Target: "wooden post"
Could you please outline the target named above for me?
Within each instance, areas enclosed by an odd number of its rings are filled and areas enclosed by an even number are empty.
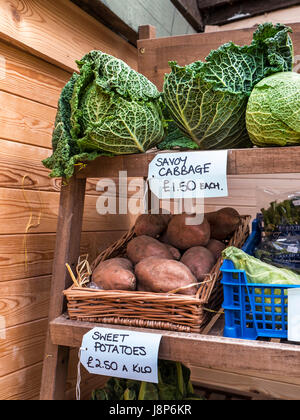
[[[156,38],[156,27],[149,25],[142,25],[144,26],[140,26],[138,30],[139,40],[145,39],[149,39]]]
[[[67,184],[62,186],[60,198],[60,203],[57,230],[55,253],[54,257],[50,301],[49,317],[48,322],[50,322],[62,314],[65,310],[65,303],[63,295],[63,290],[70,286],[71,282],[70,276],[64,264],[68,263],[74,272],[80,252],[80,242],[82,225],[86,180],[73,177]],[[69,348],[55,345],[51,342],[50,328],[48,328],[46,343],[40,395],[40,400],[63,400],[65,397],[65,387],[67,375],[69,352]]]

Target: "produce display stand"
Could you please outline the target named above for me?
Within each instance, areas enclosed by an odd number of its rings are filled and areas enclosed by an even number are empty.
[[[261,394],[271,398],[298,399],[300,394],[300,346],[295,343],[267,341],[250,341],[222,337],[222,317],[215,315],[202,334],[161,331],[162,337],[159,353],[161,359],[181,361],[191,367],[194,381],[201,384],[209,383],[217,388],[223,387],[251,394]],[[47,336],[40,397],[43,400],[64,400],[69,351],[71,347],[80,347],[83,335],[95,326],[130,329],[135,328],[74,321],[68,320],[63,292],[72,282],[65,265],[67,262],[74,271],[80,254],[80,243],[86,182],[87,178],[117,178],[120,171],[127,171],[127,177],[147,177],[149,164],[157,152],[151,152],[143,154],[113,157],[101,157],[90,163],[76,174],[62,187],[60,201],[49,313],[49,327]],[[250,41],[253,30],[241,30],[212,34],[200,34],[158,39],[154,39],[154,27],[140,27],[140,40],[138,44],[139,70],[161,87],[163,73],[168,71],[168,60],[178,60],[179,64],[186,64],[205,57],[211,49],[215,49],[227,40],[231,40],[241,45]],[[287,173],[296,173],[300,167],[300,147],[283,148],[230,150],[228,154],[228,175]],[[294,31],[295,55],[300,47],[300,24],[291,25]],[[148,329],[137,329],[144,332],[154,332]]]

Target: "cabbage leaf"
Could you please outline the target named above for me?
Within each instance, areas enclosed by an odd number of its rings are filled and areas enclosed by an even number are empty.
[[[58,108],[52,138],[52,144],[53,152],[51,156],[43,161],[44,166],[53,171],[50,174],[51,177],[60,177],[62,176],[67,178],[71,177],[74,171],[74,167],[78,162],[92,160],[97,157],[97,153],[80,153],[76,140],[73,139],[70,132],[71,128],[71,124],[70,120],[71,112],[70,100],[72,96],[75,83],[79,76],[75,73],[74,73],[70,80],[62,90],[58,104]]]
[[[293,63],[293,45],[289,36],[290,28],[279,24],[274,26],[270,23],[266,23],[259,26],[253,35],[253,39],[250,45],[240,46],[236,45],[232,42],[226,43],[216,50],[211,51],[204,62],[200,61],[181,67],[174,61],[169,63],[172,72],[165,76],[163,93],[165,102],[173,119],[182,133],[196,143],[200,149],[219,149],[253,147],[247,132],[245,118],[247,103],[252,90],[257,83],[267,76],[277,72],[291,71]]]
[[[249,136],[254,145],[262,147],[273,146],[288,146],[300,144],[300,75],[294,72],[280,72],[265,78],[256,85],[252,92],[247,106],[246,117],[246,124]]]
[[[79,74],[75,73],[62,91],[59,101],[58,108],[52,140],[53,150],[53,155],[42,162],[47,168],[52,169],[51,176],[56,177],[62,176],[68,178],[73,174],[75,165],[90,160],[102,155],[111,156],[122,154],[141,153],[155,146],[164,138],[166,125],[162,113],[163,104],[161,94],[154,85],[146,77],[132,69],[123,61],[100,51],[92,51],[77,62],[80,72]]]
[[[232,261],[236,269],[245,271],[246,273],[248,282],[253,284],[290,285],[300,285],[300,275],[291,270],[274,266],[264,262],[254,257],[235,247],[231,246],[225,249],[222,253],[223,258]]]

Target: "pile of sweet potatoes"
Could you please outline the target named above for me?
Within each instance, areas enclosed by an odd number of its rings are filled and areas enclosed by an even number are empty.
[[[142,215],[138,217],[135,226],[135,236],[127,245],[125,257],[112,258],[100,263],[95,269],[92,275],[92,282],[102,289],[107,290],[134,290],[165,293],[176,290],[178,294],[195,295],[198,289],[198,285],[213,268],[225,247],[226,240],[230,238],[240,224],[241,219],[239,213],[233,208],[224,208],[218,211],[195,217],[186,214],[174,215]]]

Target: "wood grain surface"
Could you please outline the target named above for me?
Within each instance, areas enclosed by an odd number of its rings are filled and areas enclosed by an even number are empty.
[[[295,173],[299,170],[300,164],[300,146],[295,146],[291,147],[281,147],[238,149],[233,149],[228,151],[228,156],[227,175],[245,175],[268,174]],[[145,153],[112,157],[100,157],[89,163],[88,166],[77,174],[77,178],[102,177],[118,177],[120,171],[126,171],[128,177],[148,177],[148,166],[158,153],[162,155],[168,151],[159,152],[151,151]],[[190,153],[200,153],[195,150]],[[174,153],[183,153],[179,152],[174,151]]]
[[[45,1],[33,0],[3,0],[0,5],[0,30],[1,38],[29,52],[70,72],[78,70],[75,61],[80,59],[91,50],[98,49],[124,60],[132,67],[136,67],[136,49],[124,40],[94,19],[68,0]]]
[[[4,92],[0,92],[0,138],[27,144],[44,147],[50,149],[52,148],[52,138],[53,126],[57,112],[55,108]]]
[[[277,343],[226,338],[213,335],[207,335],[166,331],[160,331],[162,337],[159,352],[159,358],[169,360],[177,360],[195,368],[208,368],[209,372],[219,371],[240,374],[247,376],[276,381],[300,386],[299,346],[287,343]],[[71,321],[62,316],[51,323],[51,335],[54,342],[61,345],[76,346],[81,344],[82,336],[93,327],[93,323]],[[111,330],[119,326],[108,325]],[[125,329],[136,330],[132,326]],[[158,330],[148,330],[154,333]],[[145,331],[139,327],[138,331]],[[98,326],[106,326],[98,323]],[[186,348],[190,349],[187,354]]]
[[[0,40],[0,86],[2,90],[12,94],[56,108],[58,98],[63,87],[70,77],[70,73],[36,57],[12,46]]]

